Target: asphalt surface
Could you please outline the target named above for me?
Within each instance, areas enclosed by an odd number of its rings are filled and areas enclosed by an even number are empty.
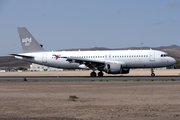
[[[111,76],[97,77],[81,76],[0,76],[0,81],[24,81],[24,79],[25,77],[27,81],[149,81],[147,80],[154,81],[180,81],[180,76],[157,76],[153,77],[149,76]]]

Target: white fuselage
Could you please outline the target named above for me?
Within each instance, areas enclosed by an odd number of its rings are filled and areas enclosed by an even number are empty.
[[[77,69],[81,68],[79,63],[74,62],[70,62],[65,58],[63,57],[73,57],[82,59],[95,60],[102,61],[106,63],[111,62],[123,62],[123,67],[130,68],[152,68],[165,67],[173,65],[176,62],[174,58],[167,56],[167,54],[161,51],[153,50],[113,50],[111,51],[66,51],[46,52],[42,52],[26,53],[20,54],[23,55],[32,56],[35,58],[27,59],[29,58],[20,57],[16,56],[16,58],[22,59],[27,61],[43,65],[48,66],[59,68],[70,69]],[[57,57],[52,55],[56,55],[60,57],[59,58],[55,58]]]

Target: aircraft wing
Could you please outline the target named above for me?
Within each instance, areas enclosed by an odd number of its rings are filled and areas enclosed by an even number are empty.
[[[97,69],[105,66],[105,61],[95,60],[88,59],[84,58],[70,57],[60,57],[62,58],[66,58],[67,60],[65,61],[69,61],[71,63],[77,63],[86,65],[88,68],[92,69],[97,68]]]

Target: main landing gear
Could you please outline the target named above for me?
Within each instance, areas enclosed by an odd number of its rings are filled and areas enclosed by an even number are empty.
[[[154,77],[155,75],[155,74],[153,70],[153,68],[151,68],[151,77]]]
[[[98,72],[98,77],[103,77],[103,72]]]
[[[92,77],[96,77],[96,72],[92,71],[94,72],[91,72],[90,76]]]
[[[96,72],[92,71],[94,72],[91,72],[90,76],[92,77],[96,77]],[[103,72],[101,71],[102,72],[98,72],[98,77],[103,77]]]

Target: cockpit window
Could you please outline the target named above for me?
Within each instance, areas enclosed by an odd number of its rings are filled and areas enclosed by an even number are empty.
[[[169,57],[169,55],[165,54],[161,54],[161,57]]]

